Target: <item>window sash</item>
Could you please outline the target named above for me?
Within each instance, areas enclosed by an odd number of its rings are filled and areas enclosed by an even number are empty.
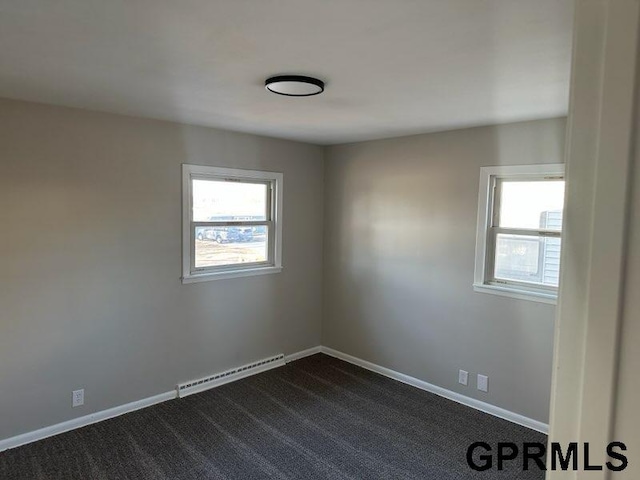
[[[495,232],[495,234],[502,234],[523,235],[530,236],[551,237],[555,237],[560,238],[562,232],[558,230],[538,229],[510,228],[508,227],[489,227],[489,230]]]
[[[558,287],[551,285],[547,285],[540,282],[530,282],[518,280],[499,278],[495,276],[496,256],[496,247],[498,234],[502,234],[525,235],[535,237],[544,238],[552,237],[561,238],[560,232],[554,231],[551,232],[543,230],[515,229],[491,227],[488,230],[487,242],[486,246],[487,258],[485,263],[486,267],[485,276],[485,283],[491,285],[505,286],[506,285],[523,288],[524,289],[538,291],[544,293],[557,293]]]
[[[189,219],[192,224],[193,222],[193,190],[194,192],[193,184],[194,180],[199,180],[248,184],[253,185],[266,185],[266,194],[265,213],[266,221],[273,221],[275,214],[274,209],[275,203],[274,199],[275,189],[275,180],[264,180],[227,176],[223,176],[214,174],[196,173],[191,173],[189,180],[190,189],[189,208]],[[236,221],[228,221],[232,222]]]
[[[269,220],[260,220],[258,221],[194,221],[190,222],[192,227],[207,227],[209,226],[214,227],[218,226],[219,227],[247,226],[266,226],[264,225],[272,226],[273,222]]]
[[[273,179],[262,180],[258,178],[227,176],[213,173],[191,172],[188,179],[189,192],[188,199],[189,241],[189,274],[195,276],[210,273],[219,273],[249,270],[261,267],[275,267],[277,262],[276,255],[277,226],[275,219],[277,214],[276,210],[277,180]],[[236,220],[214,221],[193,221],[193,214],[193,184],[194,180],[201,180],[266,185],[266,203],[265,214],[266,220]],[[267,259],[261,262],[230,263],[222,265],[199,267],[195,267],[196,228],[207,227],[226,227],[263,226],[267,227],[266,251]]]
[[[195,273],[200,274],[208,272],[217,272],[221,271],[249,269],[264,266],[269,266],[274,265],[274,247],[275,235],[274,222],[268,221],[246,221],[214,222],[209,221],[205,222],[191,222],[190,233],[190,249],[191,253],[190,258],[191,262],[190,269],[191,273]],[[245,226],[267,226],[267,260],[260,262],[229,263],[221,265],[201,267],[196,267],[195,264],[196,257],[195,253],[196,237],[196,229],[203,226],[220,227]]]
[[[558,289],[552,286],[547,286],[543,284],[504,280],[494,278],[495,260],[495,242],[498,234],[523,234],[540,237],[546,236],[560,240],[563,232],[555,230],[552,231],[530,227],[515,229],[504,227],[498,231],[496,222],[499,205],[497,194],[498,185],[501,180],[530,182],[540,180],[546,181],[555,180],[564,180],[565,165],[556,163],[552,164],[485,166],[480,168],[476,238],[476,249],[473,282],[473,288],[475,292],[490,294],[550,304],[556,304]]]
[[[503,181],[514,182],[539,182],[560,181],[564,181],[564,175],[558,175],[523,176],[521,175],[515,176],[500,176],[496,175],[491,177],[491,187],[492,195],[490,200],[491,202],[491,222],[490,227],[499,227],[500,223],[500,217],[502,192]],[[558,230],[553,231],[558,232]]]
[[[486,251],[484,284],[503,286],[507,285],[545,293],[557,293],[558,287],[541,283],[499,278],[495,277],[497,236],[501,234],[527,236],[543,238],[547,237],[562,238],[562,230],[535,229],[500,227],[500,209],[501,192],[503,181],[515,182],[550,181],[564,181],[564,175],[517,176],[501,176],[497,175],[491,177],[490,216],[490,222],[486,230]]]

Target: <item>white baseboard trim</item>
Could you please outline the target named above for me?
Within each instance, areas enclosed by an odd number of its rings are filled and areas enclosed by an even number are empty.
[[[90,414],[36,430],[5,439],[0,440],[0,452],[73,430],[157,404],[166,401],[178,398],[177,390],[173,390],[150,397]],[[238,375],[233,378],[202,389],[203,390],[244,378],[278,366],[282,366],[287,362],[306,357],[320,352],[321,347],[317,346],[306,350],[285,356],[284,361],[264,366],[269,368],[248,370],[246,375]]]
[[[316,354],[321,353],[322,346],[317,346],[298,352],[289,355],[285,355],[285,362],[287,363],[307,357]]]
[[[548,435],[548,424],[538,421],[482,401],[454,392],[407,375],[378,365],[344,353],[322,345],[321,352],[328,355],[353,364],[410,385],[475,409]]]
[[[318,353],[323,353],[391,378],[484,412],[546,434],[548,430],[548,425],[521,415],[431,384],[415,378],[338,351],[324,346],[317,346],[285,356],[284,362],[288,363]],[[167,392],[90,414],[36,430],[5,439],[0,440],[0,452],[23,445],[112,418],[160,403],[177,398],[177,390]],[[260,373],[265,370],[257,369],[248,375],[236,377],[232,380],[238,380],[254,374]],[[279,364],[270,368],[283,365]]]
[[[30,443],[105,420],[157,404],[177,397],[176,391],[172,390],[164,393],[115,407],[90,414],[36,430],[22,434],[6,439],[0,441],[0,452],[9,449]]]

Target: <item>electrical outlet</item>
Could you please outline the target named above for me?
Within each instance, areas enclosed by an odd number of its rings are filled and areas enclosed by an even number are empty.
[[[484,392],[488,392],[488,376],[479,374],[477,376],[477,389]]]
[[[84,404],[84,389],[80,389],[72,392],[72,407],[76,407],[80,406]]]
[[[463,370],[459,370],[459,377],[458,382],[463,385],[468,385],[468,372]]]

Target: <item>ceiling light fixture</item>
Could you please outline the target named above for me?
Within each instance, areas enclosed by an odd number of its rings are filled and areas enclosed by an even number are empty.
[[[267,90],[280,95],[299,97],[311,96],[323,93],[325,85],[323,81],[311,77],[295,75],[281,75],[268,78],[265,82],[265,87]]]

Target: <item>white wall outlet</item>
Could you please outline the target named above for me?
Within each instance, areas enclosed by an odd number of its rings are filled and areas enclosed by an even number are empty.
[[[484,392],[488,392],[488,376],[479,374],[477,376],[477,389]]]
[[[459,370],[459,377],[458,382],[463,385],[468,385],[468,372],[463,370]]]
[[[80,389],[72,392],[72,407],[76,407],[80,406],[84,404],[84,389]]]

